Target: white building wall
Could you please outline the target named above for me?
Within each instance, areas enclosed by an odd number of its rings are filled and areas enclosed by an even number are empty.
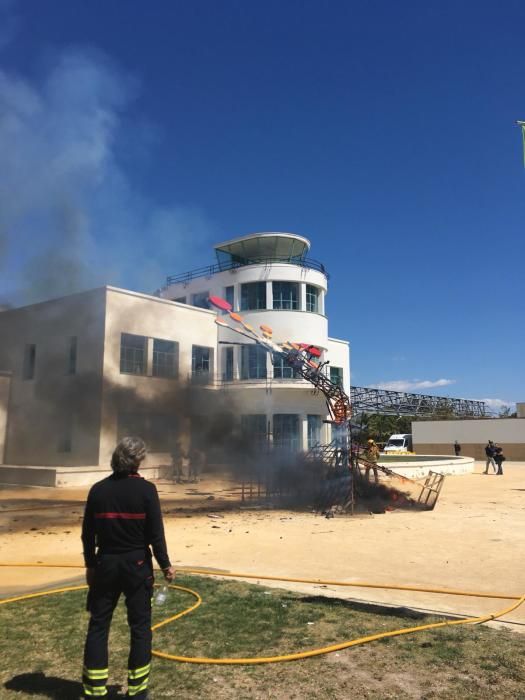
[[[330,360],[331,366],[343,368],[343,388],[349,394],[350,388],[349,342],[328,338],[328,320],[324,313],[327,288],[327,276],[318,270],[297,264],[277,262],[269,262],[243,266],[193,279],[189,275],[186,281],[170,285],[161,291],[161,297],[172,299],[184,298],[186,303],[191,304],[195,295],[227,297],[226,288],[234,286],[233,309],[258,331],[261,324],[273,328],[273,338],[278,344],[287,341],[310,343],[323,351],[323,361]],[[316,395],[312,400],[312,385],[302,380],[273,379],[273,369],[270,354],[266,359],[266,370],[267,378],[258,380],[241,380],[241,362],[242,344],[251,342],[228,329],[218,328],[218,354],[217,373],[219,381],[226,377],[226,349],[229,343],[233,349],[233,381],[229,389],[240,412],[264,414],[272,432],[274,414],[287,414],[299,415],[303,449],[307,449],[307,415],[318,415],[325,419],[329,416],[323,396]],[[273,283],[279,281],[296,282],[299,286],[299,310],[273,309]],[[266,309],[246,310],[241,308],[241,285],[263,281],[266,285]],[[306,295],[307,285],[314,285],[319,291],[317,312],[306,311]],[[330,429],[323,423],[322,440],[330,440]],[[228,322],[228,314],[222,317]]]
[[[257,264],[244,266],[200,277],[168,286],[161,290],[160,295],[164,298],[172,300],[186,295],[186,303],[191,304],[193,294],[204,293],[224,297],[226,287],[235,286],[234,310],[240,310],[240,284],[253,282],[290,281],[318,286],[325,294],[327,290],[327,283],[326,276],[319,271],[298,265],[285,263],[272,263],[267,265]],[[267,304],[271,308],[271,298],[267,297]]]
[[[350,393],[350,349],[349,342],[344,340],[329,338],[327,345],[327,357],[330,361],[330,366],[335,367],[341,367],[343,370],[343,387],[348,396]]]
[[[97,289],[24,307],[7,310],[0,313],[0,368],[11,373],[4,460],[6,464],[27,465],[65,465],[72,466],[97,464],[100,426],[100,411],[105,289]],[[34,346],[35,352],[34,372],[32,377],[25,376],[26,353],[28,346]],[[69,342],[72,337],[76,338],[76,366],[74,374],[69,372]],[[67,448],[73,440],[76,449]]]
[[[0,313],[0,369],[12,373],[9,401],[5,381],[0,388],[0,451],[11,464],[75,467],[107,466],[117,438],[119,410],[144,410],[145,406],[163,406],[178,393],[173,379],[153,377],[151,372],[153,339],[176,341],[179,349],[179,379],[186,381],[192,372],[192,345],[202,345],[213,350],[212,385],[204,391],[219,391],[230,399],[225,408],[239,415],[260,413],[265,415],[271,436],[275,414],[293,414],[299,417],[302,446],[306,450],[308,416],[328,417],[324,399],[304,380],[274,378],[270,354],[266,357],[267,379],[240,380],[240,352],[244,338],[215,325],[216,311],[191,306],[192,295],[198,293],[225,297],[225,287],[234,286],[234,308],[257,329],[262,324],[273,327],[275,342],[292,341],[310,343],[323,350],[323,360],[330,360],[333,367],[343,367],[344,388],[349,393],[350,381],[349,347],[347,342],[328,338],[328,320],[324,314],[327,277],[320,271],[297,264],[279,262],[245,266],[170,286],[161,292],[161,298],[109,287]],[[120,370],[121,333],[135,334],[147,338],[148,367],[145,376],[124,374]],[[300,310],[273,310],[273,281],[296,282],[299,286]],[[241,284],[265,282],[267,309],[241,311]],[[24,348],[29,342],[37,345],[37,373],[34,381],[25,381],[23,375]],[[225,344],[232,343],[234,350],[234,381],[223,390]],[[77,368],[73,377],[67,374],[67,343],[72,336],[77,337]],[[306,311],[306,284],[318,287],[318,312]],[[63,437],[73,443],[70,452],[58,450]],[[328,427],[322,426],[322,440],[330,440]],[[185,297],[187,304],[175,303],[171,299]],[[75,403],[75,411],[68,410]]]
[[[490,439],[503,447],[507,459],[521,460],[525,459],[525,419],[519,418],[495,418],[487,419],[429,421],[413,421],[412,426],[413,441],[415,451],[419,453],[438,454],[454,454],[453,445],[456,439],[462,447],[461,455],[484,459],[484,447]]]
[[[100,455],[100,463],[108,463],[117,438],[119,412],[135,410],[141,413],[173,414],[173,432],[188,432],[188,425],[181,425],[180,421],[189,410],[180,405],[183,395],[183,386],[192,376],[192,345],[213,348],[212,387],[215,380],[215,368],[217,353],[217,329],[214,312],[168,301],[154,297],[114,288],[107,288],[104,369],[105,384],[102,411],[102,429]],[[128,333],[154,339],[178,342],[179,358],[179,369],[178,378],[153,377],[151,372],[152,356],[151,350],[152,342],[148,344],[148,368],[145,375],[124,374],[120,372],[121,333]],[[153,463],[157,458],[154,452],[148,458]]]
[[[269,325],[274,331],[274,336],[278,343],[288,340],[312,343],[326,349],[328,324],[323,312],[324,308],[324,299],[327,289],[327,279],[322,273],[298,265],[286,264],[268,264],[247,266],[195,279],[187,283],[180,283],[165,288],[161,293],[162,298],[171,299],[186,298],[186,303],[191,304],[194,294],[205,294],[224,298],[226,294],[225,289],[229,286],[234,286],[234,310],[240,313],[251,324],[258,329],[260,324]],[[273,310],[272,281],[286,281],[300,283],[301,310]],[[252,310],[241,310],[241,285],[249,283],[266,281],[266,309]],[[320,313],[306,312],[306,284],[315,286],[320,290],[319,305]]]

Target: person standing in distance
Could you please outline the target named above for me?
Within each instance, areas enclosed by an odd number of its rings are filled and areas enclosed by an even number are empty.
[[[138,469],[146,454],[146,447],[142,439],[135,437],[125,437],[116,447],[111,462],[113,474],[93,485],[88,495],[82,529],[82,539],[86,569],[86,578],[89,588],[87,608],[91,615],[84,649],[83,684],[84,698],[103,697],[107,696],[108,664],[108,638],[112,615],[121,594],[125,596],[130,634],[130,650],[128,660],[128,688],[126,697],[138,700],[146,700],[151,663],[151,600],[153,585],[153,576],[151,547],[166,580],[173,581],[176,571],[171,565],[167,550],[159,498],[155,485],[138,475]]]
[[[456,456],[460,456],[461,450],[461,445],[457,442],[459,441],[455,440],[454,447],[455,454]]]
[[[506,457],[504,456],[502,447],[496,444],[494,450],[494,460],[496,463],[498,468],[497,475],[503,475],[503,471],[502,466],[504,461],[506,461]]]
[[[497,472],[496,464],[494,460],[494,455],[495,451],[493,442],[490,439],[485,447],[486,461],[486,465],[484,474],[488,474],[489,463],[491,464],[495,473]]]

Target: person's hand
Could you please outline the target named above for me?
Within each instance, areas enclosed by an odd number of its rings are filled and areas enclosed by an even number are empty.
[[[163,573],[166,580],[170,582],[175,579],[176,573],[175,567],[171,566],[163,570]]]
[[[86,580],[87,585],[90,587],[93,585],[95,576],[95,568],[93,567],[87,567],[85,572]]]

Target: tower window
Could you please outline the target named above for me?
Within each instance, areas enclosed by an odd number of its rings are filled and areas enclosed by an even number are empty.
[[[191,295],[191,305],[201,308],[208,309],[210,308],[208,303],[209,295],[209,291],[197,293]]]
[[[267,376],[267,353],[265,349],[258,345],[242,345],[241,366],[241,379],[265,379]]]
[[[256,282],[252,283],[241,284],[241,310],[251,310],[266,309],[266,282]]]
[[[311,312],[318,313],[319,309],[319,288],[313,285],[306,284],[306,311]]]
[[[299,286],[297,283],[289,282],[273,282],[273,309],[290,310],[299,310]]]
[[[338,367],[330,366],[330,380],[339,386],[343,386],[343,368]]]
[[[234,308],[234,285],[225,287],[224,294],[224,298],[231,306],[233,310]]]

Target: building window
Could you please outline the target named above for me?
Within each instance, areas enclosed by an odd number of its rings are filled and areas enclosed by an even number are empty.
[[[321,441],[321,437],[322,417],[318,415],[307,415],[307,432],[308,448],[310,449],[315,446],[320,445]]]
[[[146,337],[125,333],[121,333],[121,340],[120,367],[120,373],[143,375],[146,373],[146,355],[147,339]]]
[[[69,337],[68,354],[68,363],[67,374],[72,375],[76,375],[77,359],[77,336]]]
[[[241,310],[251,310],[266,309],[266,282],[255,282],[251,283],[241,284]]]
[[[299,286],[297,283],[289,282],[273,282],[273,309],[290,310],[299,310]]]
[[[301,379],[301,374],[288,363],[283,355],[279,353],[274,353],[272,357],[273,369],[273,377],[277,379]]]
[[[186,296],[184,296],[177,298],[173,299],[173,301],[179,303],[186,304]]]
[[[247,436],[251,444],[255,449],[259,449],[267,445],[267,423],[265,414],[247,414],[241,416],[241,427],[243,435]]]
[[[294,452],[299,451],[300,447],[299,415],[295,414],[274,414],[273,419],[273,442],[275,448],[288,452]]]
[[[192,347],[192,380],[197,382],[208,383],[212,372],[213,354],[213,348],[194,345]]]
[[[234,377],[234,347],[226,347],[224,350],[224,381],[232,381]]]
[[[241,379],[266,379],[267,375],[267,351],[259,345],[242,345],[241,364]]]
[[[234,285],[225,287],[224,292],[224,298],[231,306],[233,311],[234,307]]]
[[[313,285],[306,284],[306,311],[318,313],[319,311],[319,288]]]
[[[153,339],[153,354],[152,375],[156,377],[178,377],[178,342],[157,339]]]
[[[36,363],[36,344],[26,344],[24,353],[23,376],[23,380],[30,380],[34,379],[35,375]]]
[[[338,367],[330,366],[330,380],[339,386],[343,387],[343,368]]]
[[[196,293],[191,295],[191,299],[192,299],[191,303],[192,305],[200,308],[209,309],[209,305],[208,301],[209,297],[209,290],[204,292]]]

